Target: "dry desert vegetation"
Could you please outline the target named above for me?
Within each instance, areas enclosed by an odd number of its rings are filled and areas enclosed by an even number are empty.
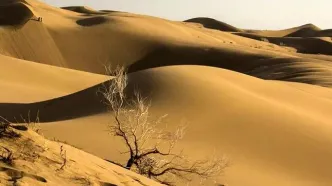
[[[199,185],[234,186],[332,186],[332,30],[323,30],[312,24],[308,24],[283,30],[245,30],[210,18],[200,17],[182,21],[174,21],[148,16],[108,10],[94,10],[88,7],[69,7],[57,8],[36,0],[1,0],[0,7],[0,185],[59,186],[85,185],[116,186]]]

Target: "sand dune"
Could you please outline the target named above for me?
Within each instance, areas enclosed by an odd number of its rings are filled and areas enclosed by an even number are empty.
[[[332,43],[330,39],[320,38],[319,37],[313,38],[309,38],[289,37],[267,37],[255,34],[241,33],[236,33],[236,35],[237,35],[258,40],[262,40],[262,38],[265,38],[270,42],[278,45],[292,47],[296,49],[298,53],[318,54],[322,54],[331,55],[332,53]]]
[[[79,13],[86,14],[105,14],[102,12],[98,11],[86,6],[71,6],[67,7],[60,7],[63,9],[68,10]]]
[[[288,84],[282,82],[266,81],[229,71],[210,67],[188,66],[176,66],[157,68],[131,74],[131,86],[139,86],[146,95],[151,95],[154,115],[168,113],[170,117],[167,123],[171,126],[177,125],[178,121],[184,118],[190,121],[186,140],[181,144],[193,157],[204,157],[214,146],[220,154],[227,153],[232,159],[233,165],[226,173],[226,177],[218,179],[220,183],[227,183],[231,185],[290,185],[330,185],[332,181],[329,175],[331,170],[330,157],[332,152],[329,147],[331,140],[331,118],[329,112],[332,106],[331,90],[327,88]],[[109,115],[101,113],[93,116],[43,125],[44,135],[63,139],[102,157],[123,160],[123,156],[117,155],[121,142],[111,138],[105,131],[105,126],[109,120]],[[92,96],[86,95],[79,100],[85,100],[91,105],[99,105],[99,102],[90,102]],[[107,148],[91,145],[98,143],[103,143],[114,148]],[[76,96],[83,96],[84,94],[76,94],[63,99],[74,100]],[[83,108],[77,100],[71,107]],[[63,131],[76,131],[75,136]],[[93,106],[84,108],[91,111],[95,110]],[[68,115],[68,110],[64,110],[61,114]],[[319,154],[319,159],[312,158],[315,154]],[[54,109],[60,105],[54,104]],[[250,172],[250,177],[244,176]],[[88,135],[92,138],[84,138]]]
[[[93,17],[77,20],[77,22],[76,23],[81,26],[92,26],[102,24],[107,22],[107,18],[106,18],[102,16],[95,16],[97,17]]]
[[[66,67],[66,63],[57,45],[45,26],[40,22],[29,20],[21,29],[17,30],[13,30],[9,28],[0,30],[1,39],[0,44],[0,52],[1,54],[21,59],[47,64]]]
[[[298,31],[284,37],[331,37],[332,35],[332,31],[330,29],[326,30],[321,30],[315,31],[317,30],[310,30],[305,29],[301,30],[298,30]]]
[[[249,33],[257,34],[260,35],[268,37],[284,37],[293,33],[295,33],[302,30],[309,32],[311,32],[320,31],[321,29],[316,26],[312,24],[306,24],[304,25],[303,25],[287,29],[281,30],[245,30]]]
[[[187,64],[202,65],[218,67],[229,69],[240,72],[257,77],[270,80],[278,80],[298,82],[313,84],[330,87],[332,84],[330,77],[332,73],[331,62],[321,60],[300,58],[295,55],[291,57],[285,55],[275,56],[271,53],[265,52],[265,54],[258,50],[255,53],[253,52],[248,53],[243,51],[240,54],[237,49],[231,50],[224,50],[216,48],[209,48],[205,49],[190,47],[180,47],[168,48],[160,48],[153,53],[148,55],[144,58],[130,66],[129,70],[132,72],[148,68],[163,66]]]
[[[183,64],[197,64],[221,67],[256,76],[252,71],[263,66],[262,61],[268,61],[272,58],[289,58],[286,60],[276,61],[276,65],[288,60],[291,65],[296,61],[304,61],[315,66],[315,62],[307,59],[294,59],[294,55],[285,48],[269,43],[248,39],[228,33],[202,28],[198,28],[179,22],[172,22],[167,20],[151,17],[125,13],[111,13],[101,16],[84,16],[77,13],[54,8],[32,1],[32,6],[34,10],[44,17],[43,23],[27,23],[16,36],[5,31],[4,35],[9,35],[9,40],[16,42],[4,41],[6,45],[10,44],[15,46],[2,46],[3,53],[8,53],[14,57],[64,67],[96,73],[103,73],[105,64],[110,63],[114,65],[119,64],[130,66],[131,70],[138,70],[162,65]],[[285,43],[295,48],[300,52],[330,54],[330,42],[324,40],[307,38],[307,40],[295,39]],[[288,78],[276,76],[267,77],[260,74],[256,77],[268,79],[279,79],[302,82],[319,82],[312,76],[298,72],[299,78]],[[45,38],[33,43],[29,40],[37,32],[41,33],[37,37]],[[52,51],[51,55],[43,56],[46,52],[36,51],[37,47],[47,51]],[[311,74],[311,69],[301,69],[300,72],[308,70]],[[286,73],[277,69],[276,73]],[[329,86],[325,82],[318,85]],[[13,48],[20,48],[14,53]],[[20,39],[21,35],[28,39]],[[318,69],[319,74],[325,73]],[[278,39],[274,44],[280,44]],[[306,28],[302,26],[295,29]],[[166,56],[161,58],[157,56]]]
[[[107,77],[100,75],[77,71],[46,65],[44,65],[28,61],[21,60],[5,56],[0,55],[0,103],[28,103],[60,97],[82,90],[100,83],[108,79]]]
[[[15,156],[20,155],[22,159],[15,161],[14,166],[0,163],[0,177],[2,185],[24,185],[41,186],[45,185],[54,186],[79,186],[83,185],[118,186],[126,186],[149,185],[158,186],[159,184],[153,181],[129,171],[114,165],[104,160],[61,142],[47,140],[31,130],[23,132],[19,131],[15,131],[21,135],[20,139],[10,140],[1,138],[0,142],[2,146],[7,148],[13,152]],[[61,148],[66,154],[67,161],[63,169],[60,169],[64,161],[60,153]]]
[[[314,25],[310,24],[300,27],[295,31],[283,37],[314,37],[317,32],[321,31],[322,30]]]
[[[301,27],[297,27],[299,28],[295,31],[283,37],[331,37],[332,33],[331,29],[322,30],[316,26],[311,24],[308,24]]]
[[[152,101],[151,114],[156,117],[166,113],[170,115],[166,121],[169,127],[178,125],[183,118],[189,121],[186,138],[179,144],[191,158],[200,158],[210,154],[214,148],[219,155],[227,154],[232,164],[220,178],[206,185],[225,184],[231,186],[255,186],[259,185],[284,186],[332,186],[332,149],[332,117],[330,113],[332,106],[332,74],[332,54],[330,30],[322,30],[312,24],[276,31],[243,30],[221,22],[207,18],[192,19],[185,22],[178,22],[149,16],[113,11],[97,11],[87,7],[74,7],[54,8],[36,0],[16,1],[7,0],[0,3],[0,24],[3,26],[0,31],[0,115],[14,122],[21,122],[25,119],[34,120],[38,112],[44,137],[65,141],[99,157],[115,161],[124,161],[126,157],[118,153],[122,150],[121,141],[107,134],[106,127],[111,119],[99,92],[103,87],[103,83],[113,77],[104,76],[104,65],[123,65],[129,68],[129,94],[136,87]],[[73,163],[66,176],[89,176],[96,185],[123,185],[128,181],[136,185],[157,185],[155,183],[67,145],[71,160],[82,163]],[[51,180],[53,185],[82,185],[84,182],[69,182],[67,178],[54,177],[50,168],[39,162],[40,173],[28,164],[29,171],[21,167],[15,167],[24,171],[28,178],[23,178],[25,184],[36,185],[39,177]],[[38,143],[45,143],[45,139],[29,132],[24,135]],[[0,179],[7,179],[5,172],[14,171],[13,167],[8,168],[0,166]],[[51,141],[51,148],[46,153],[46,157],[51,158],[50,154],[54,154],[59,146]],[[43,17],[43,22],[34,21],[38,17]],[[93,174],[101,173],[99,178]],[[140,184],[137,177],[144,182]]]
[[[198,18],[194,18],[183,21],[186,22],[198,23],[200,24],[206,28],[214,29],[222,31],[231,32],[243,32],[243,30],[242,30],[230,25],[219,21],[211,18],[199,17]]]

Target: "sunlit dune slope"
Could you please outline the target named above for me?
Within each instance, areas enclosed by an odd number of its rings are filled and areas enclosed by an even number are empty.
[[[15,185],[38,186],[60,186],[78,186],[87,185],[110,186],[135,186],[140,185],[159,186],[160,184],[120,167],[110,163],[98,157],[92,155],[76,148],[61,142],[48,140],[31,130],[25,131],[19,131],[15,130],[16,133],[20,134],[20,138],[11,139],[1,138],[0,141],[1,147],[5,147],[12,152],[13,152],[14,156],[20,157],[13,160],[13,165],[9,165],[2,162],[0,164],[0,175],[1,185]],[[66,161],[64,165],[64,156]]]
[[[46,65],[31,62],[0,55],[0,103],[28,103],[42,100],[55,98],[70,94],[87,88],[100,83],[108,79],[108,78],[102,75],[94,74]]]
[[[57,8],[35,0],[15,1],[5,0],[0,2],[0,116],[14,122],[34,121],[38,116],[44,137],[65,141],[99,157],[115,161],[124,161],[128,157],[118,152],[124,152],[122,141],[109,135],[106,127],[111,121],[111,114],[104,103],[100,92],[112,77],[102,75],[105,71],[105,65],[121,65],[129,68],[129,86],[127,90],[130,95],[135,87],[151,100],[151,117],[156,117],[166,114],[170,115],[164,122],[171,128],[177,126],[184,120],[189,121],[185,139],[179,144],[186,154],[193,158],[201,158],[212,154],[214,149],[218,155],[226,155],[231,163],[224,175],[207,185],[224,184],[228,186],[332,186],[332,112],[332,44],[329,30],[323,30],[311,24],[278,31],[243,30],[221,22],[207,18],[194,19],[189,22],[179,22],[148,16],[121,12],[93,10],[87,7],[73,7]],[[104,177],[110,175],[109,180],[102,186],[109,186],[108,182],[119,186],[128,180],[139,186],[132,173],[109,164],[103,168],[103,160],[69,147],[69,157],[78,162],[83,158],[81,165],[69,170],[84,170],[84,175],[101,172]],[[65,182],[48,172],[44,176],[52,177],[58,185]],[[29,135],[41,143],[45,142],[33,134]],[[140,178],[145,180],[147,185],[154,185],[146,179]],[[93,174],[94,181],[98,181],[97,176]],[[52,143],[52,153],[56,144]],[[190,185],[198,185],[197,181]]]
[[[262,80],[230,71],[210,67],[188,66],[174,66],[146,70],[130,75],[131,87],[140,87],[142,91],[152,99],[152,114],[155,116],[167,113],[169,117],[166,121],[170,127],[178,125],[182,118],[189,121],[187,136],[181,145],[193,158],[202,157],[216,147],[218,154],[227,154],[233,165],[227,170],[224,178],[220,178],[218,182],[233,185],[292,185],[311,186],[318,185],[327,186],[332,183],[330,175],[331,169],[331,157],[332,151],[330,147],[332,142],[330,124],[332,119],[329,113],[332,107],[331,90],[327,88],[317,86]],[[110,119],[110,115],[102,111],[104,107],[95,97],[96,87],[58,100],[45,101],[40,108],[45,109],[41,120],[56,118],[75,118],[79,116],[77,112],[86,114],[91,112],[96,114],[85,117],[42,125],[44,135],[65,140],[100,156],[114,160],[124,160],[124,156],[119,155],[121,141],[111,138],[105,130]],[[28,109],[30,105],[15,105],[18,107]],[[75,131],[75,135],[72,133],[63,131]],[[56,108],[63,108],[56,112]],[[84,100],[85,104],[78,100]]]

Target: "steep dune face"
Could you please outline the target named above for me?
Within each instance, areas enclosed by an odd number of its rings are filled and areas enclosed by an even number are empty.
[[[48,31],[44,26],[42,22],[31,20],[19,29],[1,29],[0,32],[1,39],[0,44],[0,54],[6,55],[17,58],[36,62],[58,66],[67,67],[66,63],[58,47],[51,36]]]
[[[330,185],[332,181],[330,176],[332,152],[329,147],[332,143],[330,123],[332,119],[329,113],[332,106],[331,89],[299,84],[294,85],[282,82],[266,81],[229,71],[210,67],[188,66],[176,66],[157,68],[143,71],[130,75],[131,86],[141,88],[145,95],[151,96],[153,105],[152,110],[153,117],[167,113],[171,117],[165,121],[170,127],[178,124],[181,119],[189,120],[188,130],[185,140],[180,144],[193,158],[204,157],[215,148],[218,154],[227,154],[232,163],[225,176],[218,179],[218,183],[226,183],[230,185],[297,185],[301,186]],[[124,160],[125,157],[118,154],[118,150],[122,151],[121,142],[109,136],[105,130],[111,116],[102,113],[74,120],[58,122],[42,125],[45,135],[65,140],[100,156],[114,160]],[[99,107],[100,103],[95,101],[90,102],[93,97],[91,91],[90,95],[81,93],[66,97],[64,103],[76,99],[70,107],[82,108],[78,100],[83,100],[90,103],[84,109]],[[59,108],[58,104],[49,104],[49,107]],[[75,137],[70,133],[62,132],[75,130]],[[59,113],[68,116],[68,110]],[[92,144],[105,144],[102,146],[96,146]],[[104,146],[112,146],[112,148],[105,148]],[[79,95],[80,99],[74,97]],[[320,158],[311,158],[316,156]],[[86,138],[87,134],[90,138]]]
[[[220,30],[218,31],[235,32],[243,32],[243,30],[242,30],[230,25],[219,21],[211,18],[197,17],[199,18],[194,18],[183,21],[186,22],[198,23],[202,25],[206,28]]]

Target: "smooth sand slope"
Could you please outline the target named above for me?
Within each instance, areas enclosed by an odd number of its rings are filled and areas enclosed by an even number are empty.
[[[331,168],[331,137],[332,129],[330,125],[332,119],[329,113],[332,106],[332,89],[317,86],[271,81],[266,81],[226,70],[211,67],[189,66],[176,66],[151,69],[130,75],[131,86],[140,87],[145,94],[151,96],[153,105],[153,116],[169,113],[170,117],[167,121],[168,125],[175,126],[183,119],[190,121],[186,139],[180,144],[193,158],[206,156],[215,147],[220,155],[225,154],[231,159],[232,165],[226,172],[225,177],[219,179],[218,182],[233,185],[330,185],[332,181],[330,176]],[[11,105],[17,109],[32,109],[37,105],[44,110],[40,117],[41,121],[57,118],[73,118],[66,121],[43,124],[42,128],[45,135],[66,141],[104,158],[115,160],[124,160],[123,156],[119,155],[121,143],[107,134],[106,127],[111,118],[107,113],[103,114],[104,107],[98,100],[94,91],[88,90],[55,100],[51,100],[33,105]],[[90,112],[95,114],[82,118],[78,111],[86,115]],[[7,107],[2,106],[1,110]]]
[[[214,148],[219,155],[227,155],[232,165],[226,170],[225,175],[209,185],[224,184],[231,186],[281,186],[332,186],[332,124],[332,92],[332,76],[330,42],[327,38],[302,38],[302,30],[315,30],[315,32],[325,32],[311,24],[280,31],[251,31],[245,35],[240,35],[202,27],[194,23],[178,22],[152,17],[121,12],[96,11],[86,7],[55,8],[34,0],[26,0],[26,2],[4,3],[0,6],[17,9],[23,16],[14,16],[15,20],[1,27],[0,52],[0,115],[12,121],[22,122],[21,117],[33,119],[39,114],[43,134],[48,138],[55,138],[77,146],[92,154],[115,161],[124,161],[126,157],[120,154],[122,141],[109,136],[106,130],[110,117],[99,93],[103,82],[110,78],[102,75],[107,64],[128,66],[130,73],[129,93],[137,86],[144,94],[152,99],[152,116],[158,116],[168,113],[168,126],[177,126],[183,118],[189,122],[186,138],[180,145],[191,158],[199,158],[211,154]],[[93,181],[98,181],[97,177],[88,174],[102,173],[107,179],[123,181],[116,173],[119,167],[107,164],[106,171],[92,166],[103,166],[106,162],[79,151],[70,150],[74,155],[73,160],[78,162],[83,158],[83,164],[73,165],[73,169],[87,170],[82,176],[91,176]],[[70,182],[51,176],[52,172],[45,168],[44,177],[59,185]],[[24,11],[33,14],[33,18],[26,19]],[[43,17],[43,22],[34,21],[38,17]],[[261,37],[268,38],[269,42],[261,41]],[[287,46],[279,46],[280,42],[285,42]],[[90,159],[99,163],[85,162]],[[116,185],[122,183],[106,181]],[[37,182],[26,182],[33,186]],[[322,52],[328,55],[314,55]],[[291,33],[295,37],[288,37]]]
[[[101,75],[78,71],[46,65],[36,63],[17,59],[10,57],[0,55],[0,85],[1,89],[0,94],[0,103],[30,103],[42,100],[51,99],[64,96],[82,90],[100,83],[109,79],[108,77]]]

